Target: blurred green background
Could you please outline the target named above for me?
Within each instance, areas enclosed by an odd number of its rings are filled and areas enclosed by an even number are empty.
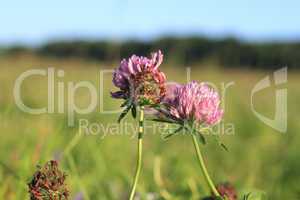
[[[111,72],[100,77],[100,70],[111,70],[119,65],[120,60],[134,54],[148,56],[150,52],[161,49],[165,56],[161,67],[170,81],[186,83],[189,76],[191,80],[206,81],[214,84],[223,96],[222,83],[227,84],[234,83],[226,91],[223,103],[225,114],[221,125],[220,134],[229,129],[231,134],[221,134],[221,140],[228,147],[229,153],[222,149],[211,136],[207,136],[208,144],[202,147],[209,171],[215,183],[230,182],[236,187],[240,196],[251,191],[264,191],[270,200],[300,200],[300,194],[300,147],[299,123],[300,81],[300,17],[299,13],[300,1],[296,0],[206,1],[191,0],[179,1],[166,0],[162,1],[117,0],[103,1],[99,0],[69,1],[52,0],[48,1],[28,0],[24,1],[10,0],[1,2],[0,61],[0,200],[20,200],[29,199],[27,185],[37,167],[52,159],[59,159],[61,169],[67,173],[67,182],[72,200],[127,200],[135,169],[136,157],[136,139],[134,129],[118,130],[117,120],[119,113],[109,114],[100,111],[118,109],[122,102],[111,98],[110,91],[116,91],[111,82]],[[139,199],[147,200],[164,199],[174,200],[201,199],[210,194],[197,163],[191,139],[188,135],[179,135],[166,141],[161,139],[162,129],[146,128],[144,152],[144,164],[137,191]],[[25,71],[33,69],[46,69],[50,67],[64,71],[64,77],[55,76],[55,114],[33,115],[22,111],[17,107],[13,94],[16,79]],[[97,90],[97,107],[89,114],[75,116],[75,127],[68,126],[67,99],[70,95],[67,89],[69,82],[78,83],[82,81],[90,81]],[[275,117],[276,97],[276,89],[287,89],[287,133],[280,133],[259,120],[251,110],[251,92],[255,85],[267,75],[271,78],[271,86],[254,94],[254,106],[256,111],[271,119]],[[22,83],[21,96],[27,106],[38,108],[47,105],[48,93],[47,78],[43,76],[31,76]],[[288,66],[288,82],[280,85],[274,85],[273,71]],[[80,88],[74,98],[77,105],[84,108],[90,103],[90,96],[87,89]],[[79,119],[88,119],[92,130],[100,126],[99,134],[85,134],[83,130],[79,130]],[[65,96],[63,113],[58,113],[58,100]],[[136,125],[130,115],[121,124]],[[58,84],[64,84],[65,91],[63,95],[58,94]],[[146,122],[146,126],[153,126],[152,122]],[[187,75],[187,67],[190,67],[190,75]]]
[[[68,174],[67,179],[72,199],[81,195],[85,199],[126,199],[128,194],[135,168],[136,156],[136,138],[132,138],[131,131],[123,131],[119,134],[109,134],[103,137],[103,131],[97,135],[79,134],[78,119],[88,119],[90,123],[103,124],[106,128],[113,129],[109,125],[116,122],[119,114],[104,114],[100,112],[100,98],[95,112],[85,115],[76,115],[75,127],[68,127],[66,108],[64,114],[51,114],[33,115],[23,112],[16,106],[13,94],[13,87],[18,76],[25,71],[31,69],[47,69],[47,67],[64,70],[65,74],[64,78],[56,77],[55,86],[56,90],[58,81],[63,82],[66,86],[69,81],[78,82],[83,80],[92,82],[100,95],[100,81],[104,82],[103,93],[103,105],[105,110],[118,108],[121,102],[110,98],[109,92],[116,89],[111,82],[111,74],[107,74],[102,80],[99,74],[100,70],[111,69],[118,65],[118,59],[114,63],[110,63],[73,57],[64,59],[51,57],[44,57],[31,54],[13,54],[0,57],[0,114],[1,120],[0,127],[1,133],[0,148],[0,199],[28,199],[27,192],[27,185],[36,168],[36,164],[42,164],[48,160],[60,157],[60,168]],[[288,128],[286,133],[279,133],[260,121],[251,110],[250,97],[252,89],[257,82],[268,75],[272,76],[273,71],[226,68],[209,61],[191,65],[191,80],[208,81],[215,84],[221,92],[221,83],[235,82],[226,92],[224,105],[225,109],[224,124],[233,124],[234,134],[221,136],[222,140],[229,149],[228,153],[218,146],[212,137],[208,136],[208,144],[202,147],[209,171],[213,179],[217,183],[228,181],[235,185],[240,195],[245,192],[255,189],[265,191],[270,199],[300,199],[300,193],[299,182],[300,178],[299,167],[300,140],[298,132],[300,127],[299,120],[299,102],[300,98],[299,83],[300,73],[295,70],[288,70],[288,83],[281,86],[272,86],[260,92],[254,96],[254,103],[256,110],[271,118],[275,115],[275,88],[288,88]],[[179,135],[166,141],[162,140],[158,129],[154,133],[150,127],[146,130],[144,152],[144,164],[138,188],[138,194],[144,199],[163,198],[160,194],[170,193],[172,199],[198,199],[210,194],[201,174],[194,152],[191,139],[188,135]],[[32,76],[24,81],[21,89],[24,102],[33,107],[45,106],[47,102],[47,77]],[[160,67],[166,74],[169,80],[186,83],[186,68],[167,61]],[[89,102],[89,93],[83,89],[76,92],[76,103],[84,108]],[[129,115],[123,123],[134,123]],[[57,111],[57,93],[54,98]],[[69,96],[66,89],[65,97]],[[151,125],[150,121],[145,125]]]

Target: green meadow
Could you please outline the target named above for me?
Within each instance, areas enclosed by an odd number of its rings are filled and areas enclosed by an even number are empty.
[[[127,199],[135,170],[136,156],[136,123],[129,114],[121,124],[116,124],[119,113],[111,112],[119,109],[121,101],[110,98],[110,91],[116,90],[112,83],[110,70],[119,63],[103,63],[91,60],[46,58],[20,55],[0,57],[0,127],[1,134],[0,145],[0,200],[29,199],[27,184],[31,179],[37,165],[41,165],[50,159],[59,159],[61,169],[67,173],[67,182],[72,200],[80,196],[86,200],[100,200]],[[161,65],[161,69],[171,81],[186,83],[188,79],[213,83],[223,96],[223,104],[225,111],[224,119],[218,129],[222,141],[228,148],[228,152],[221,148],[211,135],[207,135],[207,145],[201,145],[209,171],[215,183],[230,182],[236,187],[240,196],[250,191],[265,192],[269,200],[300,200],[300,158],[300,122],[299,108],[300,96],[300,72],[288,70],[288,83],[274,86],[273,71],[251,70],[251,65],[248,69],[226,69],[210,63],[201,63],[191,66],[190,73],[182,66],[169,63]],[[196,160],[191,137],[183,134],[172,137],[167,140],[162,139],[165,125],[158,126],[147,120],[144,147],[143,167],[136,194],[142,199],[148,200],[153,199],[199,199],[210,195]],[[47,70],[48,66],[55,68],[54,95],[54,112],[34,115],[24,112],[17,106],[14,95],[15,80],[26,70],[35,69]],[[280,133],[264,123],[251,110],[251,91],[257,82],[269,75],[273,85],[256,93],[253,97],[253,103],[256,111],[269,118],[274,118],[276,102],[275,93],[277,89],[287,88],[287,133]],[[47,107],[48,101],[47,76],[30,76],[22,82],[20,96],[24,104],[32,108]],[[88,89],[80,88],[72,96],[67,88],[70,82],[77,83],[81,81],[90,81],[97,92],[97,104],[91,113],[74,115],[74,126],[67,125],[70,114],[68,97],[73,99],[78,108],[85,108],[91,101]],[[63,91],[63,100],[59,99],[58,89],[59,84]],[[64,70],[64,77],[57,76],[58,70]],[[80,122],[89,124],[82,128]],[[102,77],[100,71],[105,72]]]

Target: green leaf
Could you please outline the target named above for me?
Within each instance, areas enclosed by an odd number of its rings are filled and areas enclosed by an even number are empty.
[[[206,140],[203,134],[199,133],[200,134],[197,134],[199,140],[204,146],[206,144]]]
[[[169,133],[167,135],[162,138],[165,139],[165,140],[169,138],[175,134]]]
[[[247,194],[243,195],[243,199],[241,200],[248,200],[251,194],[251,192],[250,192]]]
[[[183,128],[181,125],[179,128],[171,132],[169,132],[166,136],[165,135],[163,139],[167,139],[172,136],[176,134],[182,130]]]
[[[218,196],[219,197],[214,197],[214,200],[225,200],[223,198]]]
[[[121,107],[129,106],[132,102],[131,99],[127,99],[121,104],[120,108]]]
[[[176,122],[171,120],[165,119],[158,119],[154,118],[156,119],[148,119],[151,121],[165,123],[174,123]]]
[[[220,141],[220,137],[217,135],[215,135],[215,139],[218,143],[218,145],[220,145],[225,151],[229,152],[229,150],[227,146],[222,142]]]
[[[126,107],[120,115],[118,119],[118,123],[122,122],[121,121],[126,115],[129,111],[131,109],[132,105],[130,105]]]
[[[265,192],[261,191],[253,191],[251,192],[246,193],[248,194],[243,195],[242,200],[267,200],[267,196]]]
[[[221,142],[219,144],[225,151],[229,152],[229,150],[225,144]]]
[[[159,104],[152,104],[148,106],[151,108],[158,109],[160,109],[161,105]]]
[[[136,118],[137,113],[136,109],[136,105],[133,105],[131,109],[131,111],[133,118]]]
[[[194,133],[192,134],[196,134],[197,137],[200,142],[204,145],[206,144],[206,140],[203,134],[199,131],[195,129],[194,128]]]

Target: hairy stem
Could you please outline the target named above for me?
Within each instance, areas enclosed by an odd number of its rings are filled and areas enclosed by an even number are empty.
[[[134,178],[134,180],[131,191],[129,200],[133,200],[134,198],[135,193],[139,177],[142,165],[142,149],[143,141],[144,125],[144,108],[145,107],[141,106],[139,112],[139,121],[138,138],[138,150],[137,163],[136,170]]]
[[[197,138],[198,137],[193,134],[192,133],[193,141],[194,145],[197,156],[200,166],[202,172],[209,187],[215,196],[220,197],[221,197],[219,193],[215,187],[209,175],[206,167],[198,144]]]

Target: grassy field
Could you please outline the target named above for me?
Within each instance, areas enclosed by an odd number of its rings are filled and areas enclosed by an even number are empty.
[[[134,132],[130,130],[114,131],[104,136],[104,131],[111,130],[117,126],[111,124],[116,122],[118,114],[107,114],[99,111],[118,108],[121,102],[110,98],[109,91],[114,90],[109,73],[101,79],[99,71],[112,68],[113,64],[108,64],[74,59],[66,60],[60,60],[27,56],[18,57],[0,57],[0,129],[1,133],[0,146],[0,199],[29,199],[27,192],[27,184],[35,170],[37,164],[41,164],[53,158],[60,159],[61,168],[68,174],[67,180],[72,198],[82,195],[84,199],[127,199],[135,168],[136,150],[136,140],[133,136]],[[203,149],[208,167],[213,179],[216,183],[229,181],[235,185],[240,194],[252,189],[265,191],[271,200],[282,199],[295,200],[300,199],[300,189],[299,185],[300,177],[300,137],[299,133],[300,125],[299,105],[300,99],[300,73],[289,71],[287,84],[278,88],[288,87],[288,129],[286,134],[279,133],[259,120],[251,110],[250,98],[251,90],[257,82],[273,72],[263,71],[239,70],[227,70],[206,64],[200,64],[191,68],[191,79],[201,81],[209,81],[221,88],[221,83],[235,82],[226,92],[224,105],[226,110],[223,122],[225,129],[232,125],[234,129],[233,134],[220,136],[229,149],[228,153],[217,145],[212,138],[208,136],[208,143]],[[144,155],[144,164],[138,188],[138,192],[142,199],[154,199],[166,193],[170,194],[172,199],[199,199],[210,193],[204,181],[196,161],[191,138],[187,135],[179,135],[166,141],[162,140],[158,129],[146,128]],[[57,113],[57,105],[54,114],[46,114],[34,115],[22,112],[15,104],[13,93],[15,81],[20,74],[29,69],[45,69],[49,67],[64,70],[64,78],[56,77],[55,83],[62,82],[66,86],[68,82],[89,81],[94,84],[97,89],[99,98],[97,106],[93,113],[75,116],[75,127],[68,127],[67,120],[67,102],[63,113]],[[25,80],[22,86],[22,98],[26,104],[35,107],[45,106],[47,102],[47,77],[35,76]],[[262,91],[255,96],[255,109],[271,118],[274,114],[275,100],[274,94],[275,86]],[[186,72],[183,67],[166,65],[161,68],[171,80],[184,83],[186,79]],[[78,128],[80,119],[88,119],[90,123],[102,124],[102,130],[96,134],[88,134]],[[89,96],[86,90],[82,89],[76,95],[76,103],[83,107],[89,103]],[[129,115],[123,123],[133,123]],[[103,90],[99,85],[101,80],[104,84]],[[55,94],[55,106],[58,100]],[[100,89],[104,96],[102,101]],[[68,95],[66,89],[65,94],[66,100]],[[146,125],[152,125],[148,121]]]

